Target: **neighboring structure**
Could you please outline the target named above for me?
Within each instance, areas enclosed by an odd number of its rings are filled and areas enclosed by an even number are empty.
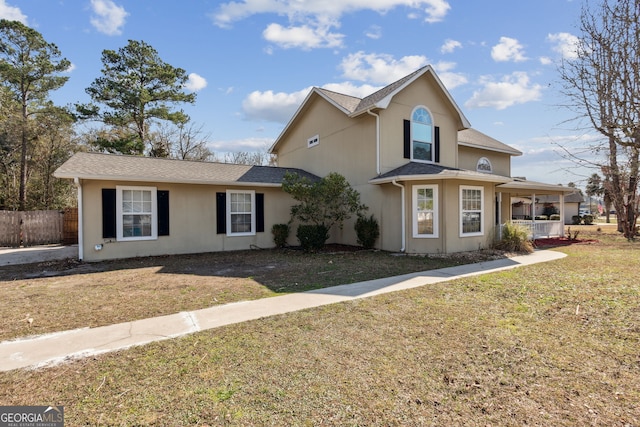
[[[413,253],[448,253],[490,247],[500,230],[500,225],[512,218],[512,199],[545,195],[557,197],[562,211],[564,195],[575,189],[511,178],[511,157],[523,153],[473,129],[431,68],[427,66],[363,99],[316,88],[311,91],[270,149],[277,157],[279,167],[260,167],[83,153],[78,153],[55,172],[56,177],[74,179],[79,189],[81,258],[88,260],[149,255],[228,250],[273,246],[271,225],[289,222],[289,208],[294,201],[280,189],[285,170],[292,170],[316,179],[335,171],[344,176],[379,222],[381,234],[376,246],[383,250]],[[529,224],[534,235],[564,235],[564,221],[547,221],[542,225],[532,220]],[[356,245],[353,218],[341,229],[331,229],[330,242]]]

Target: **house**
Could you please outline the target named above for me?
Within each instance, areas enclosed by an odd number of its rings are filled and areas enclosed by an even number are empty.
[[[280,189],[285,171],[293,171],[317,179],[335,171],[343,175],[360,196],[380,225],[379,249],[412,253],[446,253],[473,250],[490,246],[500,234],[501,225],[512,218],[512,199],[545,195],[560,199],[575,190],[565,187],[511,178],[511,157],[522,155],[519,151],[474,129],[429,65],[362,99],[319,88],[312,89],[269,150],[277,156],[278,167],[248,166],[87,153],[77,153],[56,171],[55,177],[73,179],[78,187],[80,258],[88,260],[151,255],[231,250],[273,246],[271,225],[289,222],[289,208],[294,201]],[[534,235],[564,235],[564,221],[546,221],[543,225],[532,219],[528,224]],[[330,243],[357,244],[352,219],[344,227],[331,230]]]

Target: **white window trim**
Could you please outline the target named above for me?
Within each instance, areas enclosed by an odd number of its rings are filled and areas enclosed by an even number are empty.
[[[132,186],[116,186],[116,241],[131,241],[154,240],[158,240],[158,228],[157,189],[156,187]],[[125,237],[123,230],[123,221],[122,200],[122,193],[125,190],[151,191],[151,202],[152,206],[151,211],[151,236],[143,236]]]
[[[411,161],[422,163],[428,163],[430,164],[435,163],[434,155],[435,157],[435,130],[434,117],[432,113],[429,108],[424,105],[418,105],[412,110],[410,118],[410,157]],[[416,110],[421,108],[425,109],[431,118],[431,160],[415,159],[414,156],[414,149],[413,126],[413,116]]]
[[[256,235],[256,199],[254,190],[226,190],[226,235],[231,237],[246,236],[251,236]],[[251,232],[232,232],[231,209],[231,194],[251,194]]]
[[[413,238],[439,238],[439,227],[438,214],[439,210],[438,201],[438,185],[415,185],[413,188],[412,212],[413,220]],[[418,189],[433,189],[433,234],[418,234]]]
[[[319,135],[317,134],[313,136],[307,139],[307,147],[310,148],[319,145]]]
[[[464,237],[483,236],[484,234],[485,211],[484,194],[484,187],[480,186],[460,186],[459,195],[459,223],[460,237]],[[480,190],[480,200],[481,204],[480,209],[480,232],[466,233],[463,232],[463,213],[467,211],[463,211],[463,190]],[[470,210],[467,212],[478,212],[475,210]]]

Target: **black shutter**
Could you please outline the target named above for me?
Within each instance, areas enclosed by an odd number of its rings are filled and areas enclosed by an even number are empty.
[[[116,238],[116,189],[106,189],[102,188],[102,238]]]
[[[409,120],[405,120],[404,119],[403,124],[404,158],[409,159],[411,158],[411,123]]]
[[[256,193],[255,197],[256,205],[256,232],[264,232],[264,194],[260,193]]]
[[[440,161],[440,130],[438,126],[436,126],[434,130],[435,130],[435,134],[434,136],[435,140],[434,149],[434,161],[437,163],[441,162]]]
[[[169,235],[169,191],[165,190],[158,190],[157,193],[158,224],[158,236],[164,236]]]
[[[226,193],[218,192],[216,195],[216,234],[226,234]]]

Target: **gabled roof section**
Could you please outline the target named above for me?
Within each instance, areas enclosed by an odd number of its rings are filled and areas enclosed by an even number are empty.
[[[313,88],[317,91],[331,102],[350,115],[355,111],[362,100],[359,98],[321,88]]]
[[[487,135],[472,128],[462,130],[458,131],[458,144],[464,146],[504,153],[516,156],[520,156],[524,153]]]
[[[273,152],[281,139],[287,132],[292,125],[306,108],[307,103],[315,96],[320,96],[350,117],[354,117],[373,109],[386,109],[395,95],[396,95],[416,80],[426,74],[431,75],[444,95],[458,115],[463,129],[470,128],[471,125],[451,96],[431,66],[427,65],[400,79],[388,85],[368,96],[362,99],[348,95],[335,92],[325,89],[314,87],[299,107],[269,150],[269,152]]]
[[[315,181],[321,178],[300,169],[207,162],[109,154],[80,152],[75,154],[54,172],[54,176],[58,178],[123,181],[138,182],[156,182],[194,184],[258,186],[267,187],[280,187],[286,172],[293,172]]]

